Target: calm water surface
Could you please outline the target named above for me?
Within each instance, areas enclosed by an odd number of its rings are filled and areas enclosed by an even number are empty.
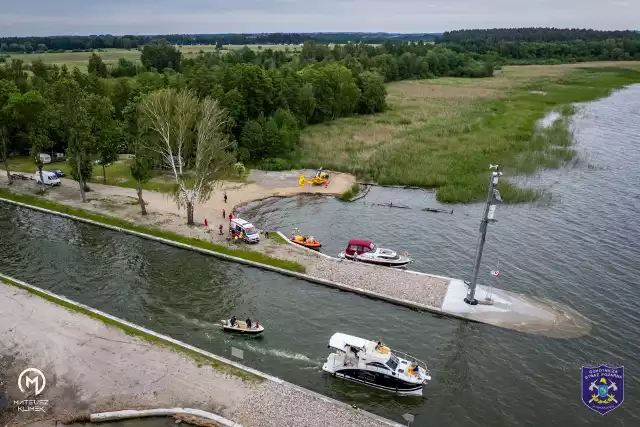
[[[573,168],[544,174],[537,183],[550,189],[554,197],[550,205],[499,206],[498,223],[490,227],[480,280],[510,290],[552,298],[574,307],[595,321],[591,336],[568,340],[549,339],[425,314],[124,235],[6,205],[0,205],[0,271],[219,354],[229,356],[231,346],[244,350],[244,363],[300,385],[399,421],[404,412],[416,414],[416,426],[639,426],[640,321],[634,291],[638,290],[640,226],[638,220],[640,209],[640,87],[636,86],[585,107],[575,120],[577,147],[586,160]],[[288,233],[294,225],[322,240],[326,252],[338,253],[350,238],[371,238],[385,246],[408,251],[416,260],[413,269],[467,279],[472,268],[481,205],[453,206],[454,214],[429,213],[414,209],[391,209],[372,205],[391,202],[415,207],[440,207],[430,192],[375,189],[362,201],[346,205],[332,199],[289,199],[250,209],[245,214],[263,227],[278,228]],[[327,340],[336,330],[374,339],[379,338],[428,362],[434,378],[421,398],[398,397],[323,376],[320,367],[327,354]],[[580,401],[580,366],[602,364],[626,366],[626,397],[620,409],[603,416],[589,410]],[[242,338],[224,334],[216,323],[233,313],[259,319],[269,329],[263,338]],[[488,272],[497,267],[502,273],[496,280]]]

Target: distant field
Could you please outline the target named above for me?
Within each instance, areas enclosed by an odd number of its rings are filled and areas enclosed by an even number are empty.
[[[35,53],[31,54],[21,53],[0,54],[0,56],[8,56],[8,60],[15,59],[21,59],[26,63],[30,63],[35,60],[40,59],[47,64],[67,65],[70,70],[77,66],[82,72],[86,72],[88,61],[92,53],[90,52],[65,52],[63,53]],[[124,49],[106,49],[102,52],[95,51],[102,59],[106,63],[115,64],[121,57],[132,61],[139,61],[141,52],[135,49],[130,50]],[[210,52],[215,50],[215,45],[185,45],[179,48],[187,58],[197,56],[201,51],[206,52]],[[300,46],[262,45],[246,45],[248,47],[255,50],[263,49],[284,50],[287,48],[292,52],[300,50]],[[235,49],[242,49],[245,45],[226,45],[223,47],[228,50]]]
[[[252,49],[257,50],[263,49],[264,50],[268,49],[277,50],[285,50],[288,48],[291,52],[300,50],[302,46],[298,45],[240,45],[225,45],[224,48],[227,49],[241,49],[245,47],[248,47]]]
[[[137,182],[131,177],[130,168],[131,164],[129,160],[118,160],[113,164],[106,167],[107,177],[107,184],[131,188],[137,188]],[[11,171],[16,172],[28,173],[30,176],[37,171],[37,168],[32,160],[27,157],[13,157],[9,159],[9,167]],[[162,192],[171,192],[175,186],[171,182],[159,175],[143,185],[146,190]],[[66,174],[66,178],[71,178],[71,165],[67,162],[53,162],[55,163],[45,164],[43,170],[57,169],[61,170]],[[95,164],[91,182],[104,184],[102,166]],[[4,166],[0,164],[0,170],[4,170]]]
[[[361,178],[372,179],[382,184],[418,186],[437,189],[437,199],[447,202],[469,202],[486,198],[488,164],[501,164],[510,176],[533,173],[542,168],[555,168],[573,159],[576,153],[569,147],[572,141],[565,120],[544,131],[536,131],[536,122],[553,108],[570,115],[569,104],[593,99],[606,95],[610,89],[640,82],[640,62],[597,62],[549,66],[511,66],[497,72],[495,77],[480,79],[454,78],[396,82],[387,86],[389,110],[377,115],[351,117],[308,127],[302,133],[299,166],[313,168],[321,166],[336,170],[355,173]],[[506,182],[500,186],[503,197],[512,202],[533,200],[542,194],[532,190],[518,188]]]
[[[20,59],[27,63],[40,59],[47,64],[52,64],[61,65],[66,64],[70,70],[77,66],[81,71],[86,72],[88,61],[92,53],[88,52],[65,52],[63,53],[49,53],[19,54],[10,54],[8,60],[15,59]],[[140,57],[140,51],[136,50],[116,49],[107,49],[103,52],[95,52],[107,63],[116,63],[121,57],[132,61],[139,61]]]

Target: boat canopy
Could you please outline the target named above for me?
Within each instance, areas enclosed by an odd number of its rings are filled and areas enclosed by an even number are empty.
[[[356,253],[360,254],[367,251],[373,250],[375,246],[371,241],[367,240],[352,239],[349,242],[345,251],[348,255],[353,255]]]
[[[335,333],[331,338],[329,344],[330,347],[343,351],[344,351],[346,346],[361,349],[365,348],[369,341],[364,339],[341,333]]]

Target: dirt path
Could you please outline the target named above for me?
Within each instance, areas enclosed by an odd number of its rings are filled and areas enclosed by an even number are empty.
[[[0,374],[0,404],[4,396],[8,404],[4,414],[0,405],[0,425],[26,425],[71,414],[127,409],[171,407],[191,407],[215,413],[248,427],[291,427],[364,426],[377,427],[387,425],[348,408],[324,401],[297,388],[268,381],[255,384],[246,383],[234,376],[224,374],[207,365],[198,366],[194,361],[177,352],[126,334],[121,330],[79,313],[67,309],[0,281]],[[18,389],[17,380],[21,372],[28,367],[40,369],[46,377],[46,387],[38,397],[28,397]],[[25,399],[47,400],[46,412],[18,412],[13,402]]]

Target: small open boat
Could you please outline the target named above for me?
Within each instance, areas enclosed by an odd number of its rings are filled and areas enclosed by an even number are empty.
[[[237,320],[234,326],[231,326],[231,322],[229,318],[229,320],[222,320],[221,322],[224,330],[237,333],[246,334],[260,334],[264,331],[264,327],[260,324],[256,327],[256,323],[252,323],[252,327],[248,328],[246,322]]]
[[[306,237],[300,234],[297,228],[292,231],[291,242],[312,249],[318,249],[322,246],[320,242],[316,240],[313,236]]]

